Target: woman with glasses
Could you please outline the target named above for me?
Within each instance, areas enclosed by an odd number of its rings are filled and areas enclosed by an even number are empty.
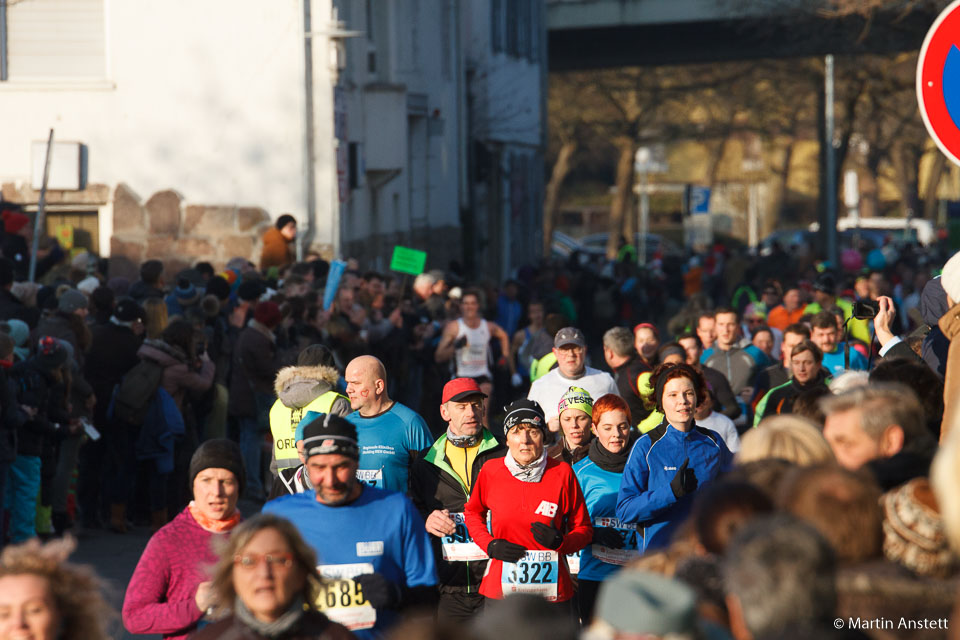
[[[219,560],[213,545],[223,540],[242,519],[236,505],[244,482],[244,465],[238,445],[227,439],[215,439],[204,442],[193,455],[188,469],[193,499],[183,511],[151,537],[139,561],[126,591],[122,612],[124,625],[131,634],[162,634],[164,638],[183,638],[192,632],[214,603],[213,590],[206,571]]]
[[[205,627],[192,635],[191,639],[204,640],[228,639],[235,640],[254,640],[265,638],[341,640],[355,637],[346,628],[330,620],[314,606],[318,596],[337,595],[328,583],[321,594],[322,580],[317,571],[317,558],[289,520],[268,514],[260,514],[236,528],[223,548],[213,574],[212,587],[215,615],[225,615],[222,619]]]

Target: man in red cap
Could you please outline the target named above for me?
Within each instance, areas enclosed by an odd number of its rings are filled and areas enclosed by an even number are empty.
[[[410,496],[425,520],[426,531],[430,534],[436,559],[440,590],[438,618],[466,623],[483,608],[484,597],[478,591],[487,563],[487,556],[472,540],[466,528],[463,510],[482,466],[487,460],[504,457],[506,450],[482,424],[486,396],[473,378],[457,378],[445,383],[440,412],[447,425],[447,431],[419,456],[410,471]]]

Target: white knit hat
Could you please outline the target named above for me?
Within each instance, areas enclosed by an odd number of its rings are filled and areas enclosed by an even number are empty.
[[[943,289],[952,300],[954,304],[960,303],[960,252],[953,255],[946,263],[942,269],[941,282]]]

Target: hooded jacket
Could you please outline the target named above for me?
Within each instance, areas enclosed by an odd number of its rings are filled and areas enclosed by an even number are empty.
[[[923,341],[921,355],[925,362],[943,378],[946,373],[947,354],[950,344],[949,340],[938,325],[939,320],[949,309],[945,291],[944,292],[939,276],[929,281],[922,290],[919,307],[924,322],[932,328]]]
[[[204,392],[212,385],[214,374],[214,364],[207,358],[200,359],[201,365],[200,370],[195,370],[186,362],[187,356],[179,348],[172,346],[161,340],[153,340],[147,339],[137,351],[138,358],[151,360],[163,367],[161,385],[174,400],[178,408],[182,410],[184,394],[188,391]]]
[[[278,398],[270,410],[270,426],[274,442],[273,452],[278,470],[296,467],[301,464],[297,452],[294,439],[296,427],[309,410],[319,413],[331,413],[343,417],[352,411],[349,400],[334,390],[340,375],[335,368],[324,366],[292,366],[281,369],[277,374],[274,384],[274,390]]]

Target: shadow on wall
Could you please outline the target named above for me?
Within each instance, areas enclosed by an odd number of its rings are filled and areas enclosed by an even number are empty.
[[[144,204],[138,195],[125,184],[119,184],[115,191],[113,201],[113,216],[114,230],[111,242],[110,275],[137,279],[139,265],[145,260],[153,258],[162,260],[165,265],[164,277],[170,279],[183,269],[201,260],[210,261],[217,269],[234,257],[245,257],[257,263],[262,233],[272,224],[266,210],[256,207],[185,205],[181,195],[173,190],[155,192]]]

